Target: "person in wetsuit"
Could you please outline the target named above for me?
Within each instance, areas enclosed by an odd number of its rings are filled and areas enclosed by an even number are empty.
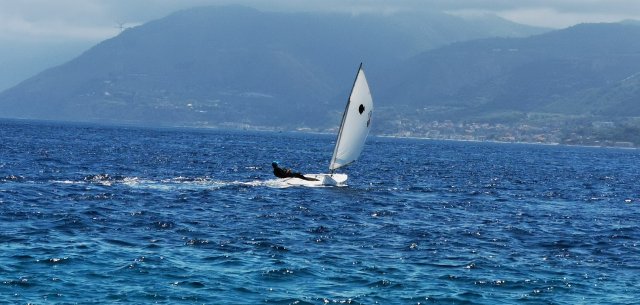
[[[285,168],[281,168],[279,167],[277,162],[273,161],[275,162],[272,162],[273,172],[276,177],[283,178],[298,178],[309,181],[318,181],[318,179],[306,177],[300,173],[294,172],[293,173],[291,169]]]

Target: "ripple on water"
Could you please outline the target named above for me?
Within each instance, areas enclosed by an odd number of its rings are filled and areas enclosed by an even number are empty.
[[[302,172],[315,170],[330,155],[335,138],[322,135],[123,128],[47,124],[3,123],[3,147],[19,153],[4,153],[0,166],[0,303],[94,303],[319,304],[517,304],[633,303],[640,290],[635,284],[639,267],[640,216],[638,190],[640,156],[636,151],[446,142],[373,138],[361,160],[346,169],[351,179],[348,187],[315,189],[284,186],[273,178],[268,165],[276,156]]]

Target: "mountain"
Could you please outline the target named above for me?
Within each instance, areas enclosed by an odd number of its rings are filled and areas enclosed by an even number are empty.
[[[0,94],[0,116],[4,117],[60,120],[182,125],[234,125],[243,124],[284,127],[324,127],[337,125],[357,64],[363,60],[373,87],[377,88],[391,76],[382,73],[417,54],[453,42],[492,36],[524,36],[546,31],[491,18],[468,20],[436,12],[423,14],[411,13],[388,15],[264,12],[244,7],[230,6],[226,7],[205,7],[186,10],[123,32],[119,36],[102,42],[68,63],[45,71]]]
[[[458,43],[419,54],[396,67],[378,96],[391,116],[404,117],[408,113],[420,120],[448,119],[453,120],[480,120],[487,117],[495,118],[500,113],[550,113],[568,115],[587,115],[611,117],[622,116],[629,117],[640,116],[640,39],[640,26],[628,24],[583,24],[572,27],[524,38],[504,38],[484,39]]]

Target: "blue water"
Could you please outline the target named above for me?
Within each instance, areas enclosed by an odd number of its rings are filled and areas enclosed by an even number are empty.
[[[241,132],[183,129],[151,129],[0,120],[0,303],[24,303],[307,304],[638,304],[640,288],[640,150],[370,138],[361,159],[347,170],[350,179],[347,187],[286,187],[272,177],[269,164],[273,159],[302,172],[325,172],[335,136],[297,133]]]

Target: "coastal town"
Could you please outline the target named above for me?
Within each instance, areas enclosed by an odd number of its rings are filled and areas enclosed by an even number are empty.
[[[522,123],[454,122],[449,120],[425,122],[409,121],[391,121],[384,135],[403,137],[413,137],[446,140],[481,141],[522,143],[556,144],[631,148],[640,146],[638,139],[624,133],[631,133],[638,130],[638,126],[631,126],[608,121],[600,122],[574,122],[570,124],[565,121],[553,123],[546,122],[544,125],[540,124]]]

